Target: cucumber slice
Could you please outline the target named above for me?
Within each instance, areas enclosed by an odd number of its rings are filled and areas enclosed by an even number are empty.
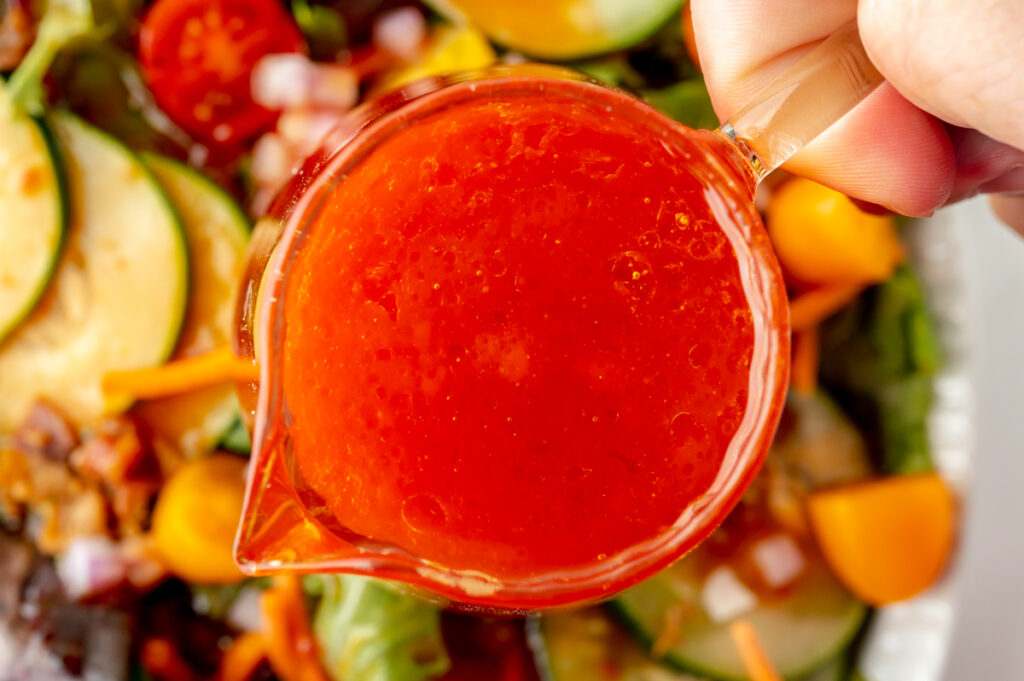
[[[799,679],[821,668],[845,649],[861,627],[868,609],[841,586],[819,560],[814,560],[805,574],[783,598],[761,603],[756,609],[744,616],[755,628],[769,658],[778,672],[786,679]],[[747,677],[726,624],[716,624],[706,617],[700,601],[702,578],[695,567],[698,562],[692,554],[677,564],[622,594],[615,602],[615,607],[643,641],[649,644],[658,638],[666,622],[675,620],[680,622],[678,634],[665,656],[665,661],[688,671],[724,681],[744,681]]]
[[[595,607],[586,609],[536,618],[528,622],[528,640],[537,660],[537,666],[544,681],[701,681],[696,677],[669,669],[653,661],[621,626],[604,608]]]
[[[0,344],[16,328],[38,302],[53,274],[64,239],[67,217],[66,203],[67,193],[59,153],[45,124],[26,115],[10,98],[0,81],[0,207],[0,336]]]
[[[631,46],[651,36],[681,9],[682,0],[431,0],[430,0],[425,1],[456,24],[468,22],[476,26],[496,42],[534,57],[552,60],[569,60],[613,51]]]
[[[112,138],[69,114],[56,114],[50,120],[66,164],[71,210],[67,240],[52,285],[33,311],[0,349],[0,433],[16,427],[36,399],[45,398],[62,407],[71,418],[85,425],[128,407],[128,397],[104,395],[101,379],[110,370],[141,368],[160,364],[171,354],[182,324],[188,285],[188,264],[185,243],[178,217],[153,177],[137,157]]]
[[[144,153],[143,160],[163,187],[182,219],[188,245],[191,281],[185,321],[174,355],[177,359],[209,351],[229,343],[234,319],[234,296],[249,237],[250,226],[247,219],[233,199],[218,186],[193,169],[165,157]],[[160,434],[177,445],[188,457],[210,452],[231,429],[238,416],[238,405],[233,385],[221,385],[162,399],[144,401],[137,405],[136,412]]]
[[[847,666],[840,657],[825,664],[824,666],[800,681],[846,681],[847,677]]]

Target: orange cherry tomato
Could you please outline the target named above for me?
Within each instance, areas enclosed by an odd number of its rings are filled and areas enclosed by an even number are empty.
[[[276,0],[157,0],[145,17],[141,28],[139,56],[144,76],[159,106],[183,129],[201,141],[221,145],[229,145],[253,136],[273,123],[277,115],[254,102],[250,87],[250,75],[259,58],[269,54],[302,52],[306,49],[302,35],[292,19]]]

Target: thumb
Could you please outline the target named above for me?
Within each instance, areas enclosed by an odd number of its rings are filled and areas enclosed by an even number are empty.
[[[956,126],[977,129],[989,137],[1024,150],[1024,1],[1015,0],[859,0],[858,19],[862,39],[872,60],[885,77],[901,94],[919,107]]]

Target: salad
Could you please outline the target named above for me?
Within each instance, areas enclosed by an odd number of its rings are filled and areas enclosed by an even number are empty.
[[[341,574],[246,578],[234,563],[232,547],[243,501],[250,440],[234,389],[257,378],[229,349],[239,280],[252,226],[328,132],[360,103],[428,77],[530,59],[562,64],[637,95],[687,127],[718,126],[703,83],[687,8],[671,0],[592,2],[573,15],[567,3],[436,0],[427,5],[387,0],[5,0],[0,11],[0,304],[0,679],[388,681],[495,679],[504,681],[862,679],[856,654],[874,608],[914,597],[939,578],[951,552],[957,523],[955,499],[933,465],[925,426],[942,354],[923,288],[907,258],[900,218],[865,211],[832,189],[798,177],[772,178],[757,198],[789,288],[793,345],[790,395],[767,462],[739,504],[714,535],[677,563],[599,606],[514,618],[446,609],[389,582]]]

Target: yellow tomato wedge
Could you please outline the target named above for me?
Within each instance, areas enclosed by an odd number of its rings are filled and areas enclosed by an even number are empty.
[[[952,550],[955,525],[955,505],[953,495],[944,481],[936,474],[894,477],[813,493],[808,502],[810,520],[825,558],[840,581],[858,597],[873,605],[882,605],[910,598],[927,589],[941,573]]]
[[[245,488],[245,460],[235,456],[219,454],[189,462],[177,470],[164,486],[157,500],[152,519],[152,537],[159,558],[170,571],[188,581],[203,583],[232,583],[240,581],[244,576],[234,562],[232,552],[235,533],[241,514]]]
[[[414,81],[455,72],[476,70],[489,66],[496,61],[496,54],[483,34],[471,26],[459,26],[443,25],[435,30],[426,49],[419,60],[398,70],[383,78],[378,87],[382,91],[396,89]]]
[[[876,216],[862,211],[847,197],[839,192],[804,178],[794,178],[786,183],[772,195],[767,212],[767,226],[773,245],[787,275],[793,283],[804,285],[861,285],[885,281],[906,256],[891,216]]]
[[[638,43],[655,32],[680,8],[681,0],[426,0],[451,19],[468,21],[501,44],[531,56],[554,60],[563,60],[612,51]]]

